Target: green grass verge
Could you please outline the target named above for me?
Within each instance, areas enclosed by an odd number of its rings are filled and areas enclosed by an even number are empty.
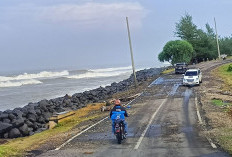
[[[218,130],[218,134],[217,132],[218,138],[217,136],[218,140],[218,144],[225,150],[230,154],[232,154],[232,128],[225,128]]]
[[[225,105],[230,106],[232,105],[231,103],[223,102],[222,100],[218,99],[213,99],[212,102],[212,104],[217,106],[221,106]]]
[[[163,72],[160,73],[162,74],[168,74],[169,73],[174,72],[175,69],[173,67],[172,69],[168,69],[163,71]]]
[[[226,64],[219,67],[214,70],[213,69],[213,73],[215,77],[219,76],[223,81],[225,84],[223,88],[225,90],[231,91],[232,89],[232,72],[227,71],[228,68],[230,64],[231,64],[232,64],[232,63],[230,63],[228,64]]]
[[[8,142],[4,144],[0,145],[0,157],[13,157],[11,156],[18,157],[25,156],[27,152],[33,150],[37,148],[42,144],[47,143],[45,142],[56,140],[63,137],[63,138],[67,137],[68,133],[66,136],[65,134],[78,124],[84,121],[85,121],[99,117],[99,114],[93,114],[90,115],[91,111],[99,111],[101,107],[101,105],[90,105],[90,106],[77,110],[75,115],[72,118],[67,120],[60,123],[53,129],[44,131],[40,133],[35,134],[31,136],[19,138],[8,140]]]

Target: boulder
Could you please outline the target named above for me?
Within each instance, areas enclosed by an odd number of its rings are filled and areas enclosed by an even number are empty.
[[[46,112],[48,111],[47,106],[50,106],[49,102],[47,101],[49,100],[41,100],[39,103],[39,105],[40,109]]]
[[[3,138],[9,138],[9,133],[7,131],[5,134],[4,132]]]
[[[49,106],[49,101],[45,99],[43,100],[42,100],[38,102],[39,106]]]
[[[74,103],[80,103],[79,99],[75,97],[72,97],[71,101]]]
[[[35,109],[36,114],[39,116],[43,113],[41,111],[38,107],[38,109]]]
[[[45,120],[45,122],[49,122],[49,118],[53,115],[52,114],[48,112],[44,112],[43,115],[43,116]]]
[[[38,106],[38,104],[36,103],[32,103],[30,102],[27,106],[27,108],[34,109],[36,109],[34,108]]]
[[[48,110],[49,112],[54,113],[55,111],[55,109],[53,108],[48,108]]]
[[[24,126],[19,127],[19,129],[23,136],[25,136],[29,135],[29,132],[27,124],[22,125]]]
[[[57,107],[56,106],[55,111],[59,113],[60,112],[64,112],[65,110],[65,109],[61,107]]]
[[[30,108],[29,110],[28,108],[28,114],[32,114],[36,115],[36,111],[35,110]]]
[[[9,118],[5,118],[1,121],[4,123],[11,123],[11,120]]]
[[[23,136],[22,135],[19,130],[20,129],[14,128],[10,130],[9,134],[9,138],[15,138]]]
[[[12,110],[8,110],[10,109],[6,110],[2,113],[10,114],[8,113],[12,113]]]
[[[8,114],[6,113],[2,113],[0,116],[0,120],[5,119],[3,118],[8,118]]]
[[[46,123],[45,120],[45,118],[41,116],[38,118],[38,122],[44,124],[42,123]]]
[[[23,125],[24,123],[24,119],[22,118],[18,118],[20,119],[15,119],[12,121],[12,125],[15,127],[19,127]]]
[[[64,97],[64,99],[70,99],[71,97],[71,95],[70,97],[67,93]]]
[[[27,114],[28,121],[29,119],[31,122],[35,122],[37,119],[36,115],[34,114],[28,113],[30,114]]]
[[[35,131],[40,127],[38,127],[38,123],[36,122],[34,122],[32,127],[34,132]]]
[[[11,112],[8,116],[10,120],[16,119],[16,116],[12,113]]]
[[[12,128],[12,124],[0,122],[0,134],[7,132]]]
[[[26,119],[28,120],[25,120],[25,125],[26,123],[28,127],[32,127],[33,125],[33,124],[30,120]]]
[[[15,116],[20,117],[24,116],[23,115],[23,112],[18,109],[14,109],[12,112]]]

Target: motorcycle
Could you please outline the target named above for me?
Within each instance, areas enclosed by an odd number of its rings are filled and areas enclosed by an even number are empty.
[[[124,120],[120,119],[116,119],[115,122],[115,131],[116,137],[118,144],[121,144],[122,140],[125,139],[126,139],[126,135],[124,131],[125,125],[124,124]]]

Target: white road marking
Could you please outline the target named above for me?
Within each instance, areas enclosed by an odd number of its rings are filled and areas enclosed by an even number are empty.
[[[210,138],[206,137],[212,147],[212,148],[216,149],[217,147],[212,141]]]
[[[197,111],[198,121],[199,119],[199,124],[203,125],[201,124],[203,124],[202,118],[201,118],[198,106],[197,97],[195,97],[195,103]],[[212,148],[216,149],[217,147],[212,141],[209,137],[206,136],[206,137]]]
[[[54,150],[59,150],[74,139],[75,138],[79,136],[93,127],[105,120],[109,118],[108,116],[106,117],[94,124],[82,131],[69,139],[61,145]],[[130,105],[130,104],[143,94],[143,91],[141,94],[136,97],[136,98],[132,100],[128,103],[124,106],[126,106]]]
[[[199,123],[202,124],[203,122],[202,123],[202,118],[201,118],[198,106],[197,97],[195,97],[195,103],[197,111],[197,115],[199,120]]]
[[[136,151],[138,149],[147,131],[149,127],[154,119],[156,115],[159,111],[160,109],[166,101],[167,100],[167,96],[164,100],[153,115],[152,116],[146,128],[141,135],[138,141],[137,142],[137,143],[134,148]]]

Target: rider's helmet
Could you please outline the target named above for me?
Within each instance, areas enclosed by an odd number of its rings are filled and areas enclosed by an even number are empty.
[[[115,105],[121,105],[121,103],[119,99],[116,99],[114,102]]]

